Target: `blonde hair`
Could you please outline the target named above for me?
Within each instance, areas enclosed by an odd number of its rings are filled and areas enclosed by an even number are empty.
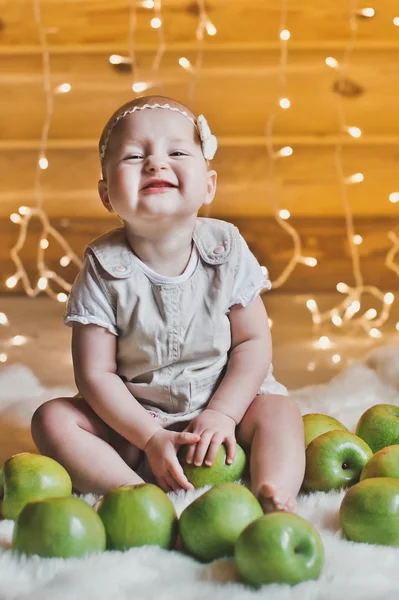
[[[109,119],[104,127],[99,140],[99,152],[103,177],[105,174],[106,153],[108,145],[115,127],[123,117],[134,112],[134,108],[137,107],[137,110],[145,105],[157,107],[159,105],[184,114],[192,122],[199,137],[198,130],[196,123],[196,118],[193,112],[185,105],[177,101],[167,97],[154,95],[137,98],[129,101],[118,108]]]

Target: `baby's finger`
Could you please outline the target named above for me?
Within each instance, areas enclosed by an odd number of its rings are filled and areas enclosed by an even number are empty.
[[[165,477],[157,477],[156,480],[157,484],[163,491],[167,493],[167,492],[172,491],[172,489],[165,479]]]
[[[226,462],[227,464],[231,464],[234,462],[236,450],[236,439],[233,437],[228,437],[230,438],[226,438],[225,442],[226,448]]]
[[[186,462],[190,465],[193,461],[196,449],[196,444],[192,444],[188,446],[186,454]]]
[[[171,491],[177,491],[181,490],[181,486],[173,477],[169,472],[165,477],[166,481],[167,482],[171,489]]]
[[[195,434],[190,432],[178,432],[175,437],[175,441],[178,445],[193,444],[197,443],[200,439],[201,436],[199,434]]]
[[[208,451],[206,455],[205,464],[210,467],[213,463],[220,448],[222,441],[221,437],[215,435],[211,440]]]
[[[209,445],[212,437],[212,433],[205,431],[202,435],[200,440],[197,445],[194,460],[194,464],[197,466],[203,465],[202,464],[205,456],[208,450]]]
[[[179,464],[177,460],[175,464],[174,462],[170,467],[170,474],[179,485],[179,489],[182,488],[186,490],[193,490],[194,488],[192,484],[188,480],[184,473],[182,468],[180,464]]]

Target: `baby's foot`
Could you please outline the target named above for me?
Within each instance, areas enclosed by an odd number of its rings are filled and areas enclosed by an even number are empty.
[[[272,512],[278,511],[293,512],[296,507],[296,501],[289,491],[283,488],[277,488],[274,484],[264,483],[259,489],[256,495],[260,503],[265,514]]]

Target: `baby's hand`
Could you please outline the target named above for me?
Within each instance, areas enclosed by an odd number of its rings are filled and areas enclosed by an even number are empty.
[[[211,467],[222,443],[225,443],[227,451],[226,463],[230,464],[234,461],[236,444],[235,433],[236,423],[232,418],[217,411],[206,409],[195,418],[185,430],[187,432],[192,432],[200,435],[201,439],[198,443],[190,446],[187,451],[186,458],[186,463],[193,463],[197,466],[201,466],[205,458],[205,465]]]
[[[179,462],[177,456],[177,451],[180,446],[186,444],[194,444],[200,440],[200,435],[186,432],[174,432],[163,429],[159,429],[150,439],[144,448],[150,467],[156,478],[157,483],[165,492],[176,491],[182,489],[190,490],[194,489],[192,485],[187,479]]]

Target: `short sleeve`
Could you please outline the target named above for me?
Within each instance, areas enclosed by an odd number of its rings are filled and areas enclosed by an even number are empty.
[[[249,249],[247,244],[241,234],[239,239],[240,247],[240,254],[239,265],[235,276],[229,308],[236,304],[240,304],[245,307],[251,303],[259,294],[264,289],[271,290],[271,284],[270,280],[266,278],[264,271],[253,254]]]
[[[84,265],[81,271],[77,277],[72,287],[63,319],[64,324],[71,326],[73,322],[78,322],[84,324],[94,324],[106,328],[114,335],[118,335],[116,319],[116,311],[113,307],[111,301],[95,267],[93,257],[87,252],[85,259]]]

